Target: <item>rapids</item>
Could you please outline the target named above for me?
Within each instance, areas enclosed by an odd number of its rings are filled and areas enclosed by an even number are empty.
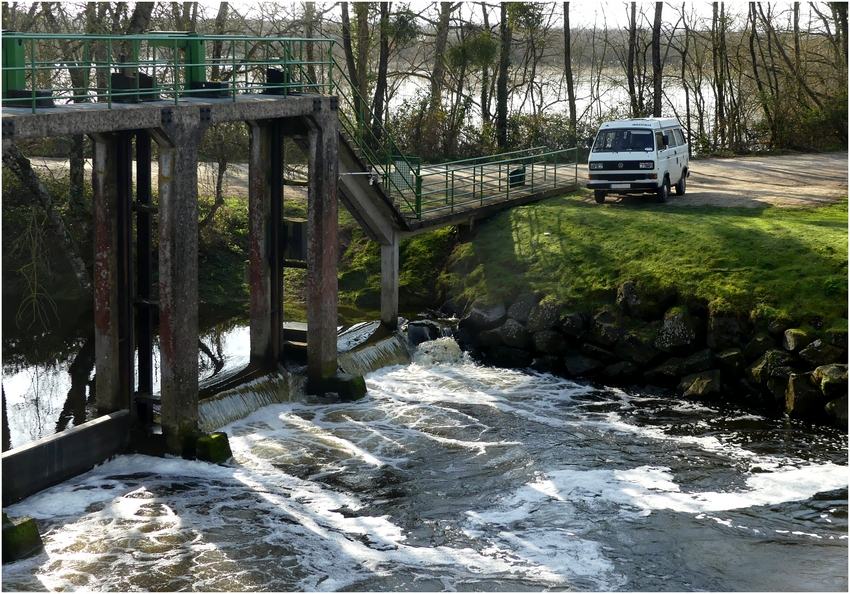
[[[426,591],[573,589],[587,591],[801,590],[848,591],[847,497],[848,493],[847,435],[839,431],[651,394],[590,387],[545,374],[482,367],[469,360],[446,338],[421,345],[409,364],[387,367],[366,375],[368,396],[348,404],[311,398],[272,404],[222,428],[230,437],[234,460],[219,466],[178,459],[125,455],[4,510],[11,515],[37,517],[46,544],[42,554],[3,566],[3,590]]]

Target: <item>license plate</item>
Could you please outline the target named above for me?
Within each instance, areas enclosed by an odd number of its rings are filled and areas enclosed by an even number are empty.
[[[628,189],[630,188],[630,184],[618,184],[612,183],[611,185],[611,189]]]

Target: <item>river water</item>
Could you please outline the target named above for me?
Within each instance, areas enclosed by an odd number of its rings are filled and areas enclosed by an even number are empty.
[[[42,554],[3,566],[2,590],[428,591],[572,589],[586,591],[800,590],[848,591],[848,499],[847,435],[838,431],[660,396],[584,386],[545,374],[482,367],[468,360],[449,338],[422,345],[410,364],[384,368],[367,375],[368,397],[350,404],[309,398],[267,407],[225,427],[235,457],[225,465],[135,455],[121,456],[83,475],[5,509],[11,515],[37,517],[46,544]]]

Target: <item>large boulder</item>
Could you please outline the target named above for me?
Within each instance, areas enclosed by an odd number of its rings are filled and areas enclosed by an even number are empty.
[[[754,363],[746,369],[746,376],[754,383],[761,386],[765,386],[772,370],[780,367],[792,365],[796,360],[793,355],[784,351],[776,349],[771,349],[764,354]]]
[[[632,281],[628,281],[619,286],[616,299],[619,309],[626,315],[632,318],[648,320],[660,317],[662,313],[676,302],[678,296],[675,289],[655,291],[649,291]]]
[[[848,429],[848,396],[846,395],[830,401],[825,405],[825,413],[832,423],[839,428]]]
[[[579,313],[568,313],[561,318],[556,328],[560,332],[566,336],[576,339],[579,339],[583,337],[587,331],[587,325],[584,316]]]
[[[498,367],[505,368],[516,368],[518,369],[530,367],[533,359],[532,354],[527,351],[504,346],[498,346],[488,351],[484,359],[485,363]]]
[[[533,342],[535,350],[546,355],[563,355],[566,351],[568,346],[566,338],[558,332],[553,330],[545,330],[533,334]]]
[[[533,294],[520,294],[507,311],[507,316],[523,324],[527,323],[530,314],[532,310],[538,303],[538,298]]]
[[[722,350],[738,346],[746,330],[744,326],[739,319],[735,316],[720,314],[714,314],[709,317],[706,341],[707,346],[715,350]]]
[[[785,403],[789,379],[792,375],[801,373],[800,370],[787,366],[781,366],[775,368],[770,371],[766,384],[767,391],[773,396],[775,402],[780,403]]]
[[[458,325],[462,328],[467,328],[473,331],[482,331],[497,328],[503,324],[506,318],[506,311],[503,303],[490,304],[480,301],[475,301],[467,310]]]
[[[654,343],[656,349],[669,353],[675,352],[679,353],[692,351],[695,345],[697,337],[696,326],[687,310],[676,308],[668,311],[665,315],[663,323]]]
[[[799,356],[805,361],[814,367],[817,367],[834,363],[838,363],[846,361],[846,351],[827,343],[820,339],[813,342],[800,351]]]
[[[609,364],[618,360],[618,357],[611,351],[593,344],[591,343],[584,343],[580,349],[581,354],[587,357],[598,360],[604,363]]]
[[[754,361],[769,350],[775,347],[775,345],[773,337],[766,333],[759,333],[747,344],[744,350],[744,354],[747,361]]]
[[[595,359],[581,355],[570,355],[564,357],[564,362],[569,376],[579,378],[598,374],[606,365]]]
[[[589,340],[602,346],[611,347],[625,334],[623,321],[619,317],[608,311],[604,311],[597,314],[592,320],[590,330]]]
[[[605,382],[610,385],[620,386],[632,383],[639,374],[639,367],[628,361],[622,361],[617,363],[610,365],[603,370],[602,375]]]
[[[778,339],[782,339],[785,331],[789,328],[790,323],[786,320],[782,319],[777,319],[772,321],[768,325],[768,331],[773,337]]]
[[[639,367],[645,367],[653,362],[661,353],[632,333],[627,333],[614,345],[614,351],[620,358],[633,363]]]
[[[554,355],[545,355],[534,359],[531,365],[532,369],[540,373],[550,373],[556,375],[563,376],[567,374],[565,366],[562,357]]]
[[[740,378],[746,365],[746,360],[742,351],[737,347],[732,349],[727,349],[719,353],[715,354],[715,363],[720,370],[723,378],[728,384],[736,383],[738,378]]]
[[[683,359],[674,357],[647,371],[642,374],[645,382],[649,384],[661,386],[675,386],[683,375],[682,368]]]
[[[786,413],[794,418],[813,419],[821,417],[825,414],[825,406],[828,402],[821,391],[812,383],[810,374],[792,373],[788,381],[785,400],[786,404]]]
[[[829,399],[834,399],[847,394],[848,390],[848,366],[841,364],[831,364],[818,367],[813,372],[812,377],[815,383],[821,390],[824,395]]]
[[[407,323],[407,335],[409,343],[414,346],[421,344],[423,342],[435,340],[442,336],[442,328],[437,322],[430,320],[418,320]]]
[[[501,327],[498,328],[482,331],[477,334],[477,347],[484,349],[491,349],[503,345],[503,342],[501,332]]]
[[[721,373],[719,369],[715,369],[685,376],[679,383],[678,390],[686,398],[694,398],[704,400],[716,400],[720,398],[722,394],[722,388]]]
[[[531,310],[526,326],[531,333],[554,329],[560,320],[561,307],[553,303],[540,303]]]
[[[503,343],[508,347],[520,349],[527,349],[532,345],[533,337],[532,333],[528,330],[519,322],[513,319],[509,318],[505,322],[499,329],[499,335]]]
[[[795,328],[786,329],[783,335],[783,348],[791,352],[798,352],[811,343],[811,338],[809,334],[803,330]]]
[[[831,329],[826,331],[827,342],[832,345],[847,350],[848,348],[848,329]]]
[[[706,371],[714,366],[714,354],[710,349],[706,348],[695,353],[684,359],[681,364],[682,374],[687,375],[700,373]]]

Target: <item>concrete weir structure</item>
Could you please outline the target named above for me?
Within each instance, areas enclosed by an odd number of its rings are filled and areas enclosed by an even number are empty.
[[[282,339],[282,264],[279,260],[283,177],[283,141],[288,135],[301,138],[308,149],[307,285],[308,317],[307,354],[308,378],[316,391],[337,371],[337,181],[339,122],[336,97],[314,94],[292,96],[242,95],[235,99],[183,98],[176,104],[165,101],[114,105],[108,110],[101,104],[75,104],[32,113],[22,108],[3,109],[3,152],[7,151],[17,139],[86,134],[93,140],[94,240],[94,287],[98,413],[103,415],[124,410],[134,411],[134,309],[151,307],[133,294],[133,212],[150,210],[133,204],[132,155],[134,139],[137,149],[137,195],[142,196],[151,187],[150,168],[143,165],[152,140],[159,146],[158,213],[159,265],[159,326],[161,365],[161,424],[168,451],[181,454],[184,440],[198,432],[198,271],[198,147],[205,130],[213,123],[245,121],[250,126],[250,316],[252,364],[275,365],[279,359]]]
[[[213,35],[190,32],[154,32],[126,36],[2,33],[2,147],[14,159],[16,140],[41,137],[87,135],[93,141],[93,276],[98,420],[3,454],[3,499],[4,505],[85,470],[130,447],[190,455],[201,424],[208,429],[210,418],[199,419],[198,314],[198,226],[198,146],[209,126],[219,123],[244,121],[249,128],[249,213],[250,367],[214,389],[229,390],[279,365],[286,329],[282,318],[283,268],[290,239],[283,220],[284,140],[291,137],[308,158],[308,215],[305,223],[306,245],[299,244],[307,271],[307,393],[361,394],[365,387],[361,377],[346,374],[338,356],[337,325],[338,201],[342,202],[369,238],[381,245],[381,324],[389,333],[397,330],[400,241],[445,225],[470,224],[477,218],[577,188],[577,150],[540,147],[431,166],[403,153],[333,57],[333,40]],[[158,315],[161,393],[153,394],[154,319]],[[154,196],[151,168],[154,143],[158,149],[157,200]],[[158,403],[162,434],[148,432]],[[153,257],[154,232],[158,240],[158,259]]]

